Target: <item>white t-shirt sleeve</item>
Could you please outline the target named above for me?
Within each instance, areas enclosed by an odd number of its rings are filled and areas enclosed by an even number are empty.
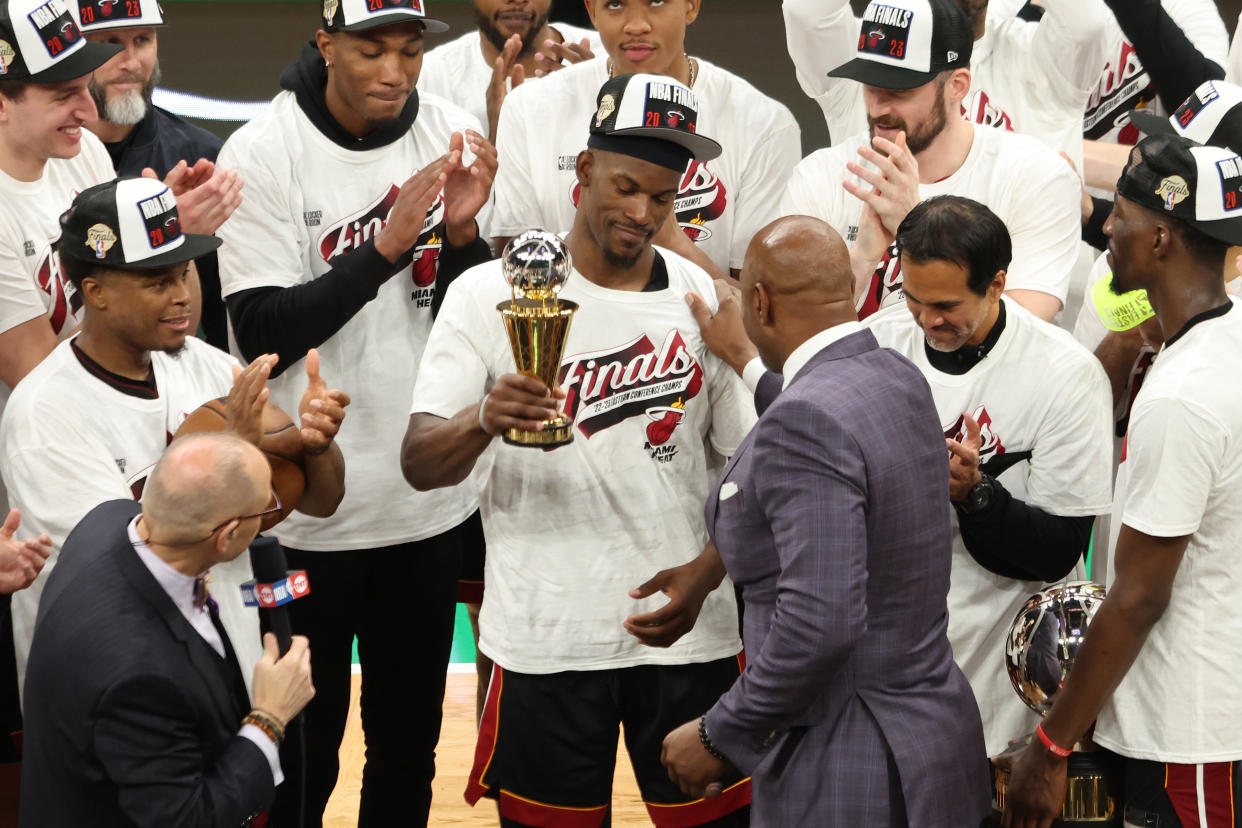
[[[431,331],[421,360],[412,398],[411,413],[428,413],[447,419],[455,415],[464,408],[479,401],[490,386],[490,373],[484,357],[487,346],[479,340],[486,339],[487,326],[499,329],[503,324],[499,315],[489,319],[484,318],[480,307],[467,293],[469,285],[462,282],[469,271],[451,285]]]
[[[729,261],[730,268],[741,270],[748,245],[756,233],[780,215],[779,208],[783,191],[801,157],[801,132],[791,114],[782,106],[774,106],[779,111],[767,130],[757,136],[745,169],[736,208],[735,227]]]
[[[1108,513],[1112,503],[1112,466],[1113,458],[1111,390],[1104,372],[1092,355],[1083,352],[1079,363],[1062,373],[1063,381],[1058,399],[1052,403],[1035,439],[1026,482],[1026,501],[1031,504],[1061,516],[1085,516]]]
[[[1242,30],[1242,14],[1240,14],[1234,37],[1229,50],[1227,62],[1225,80],[1230,83],[1237,84],[1242,83],[1242,38],[1239,34]]]
[[[1046,12],[1037,26],[1029,55],[1032,67],[1038,69],[1038,73],[1032,73],[1031,80],[1059,80],[1064,94],[1071,99],[1079,95],[1085,95],[1098,85],[1108,43],[1106,32],[1110,13],[1102,0],[1043,0],[1042,4]]]
[[[47,315],[47,307],[34,282],[31,278],[24,257],[24,240],[22,231],[9,215],[0,216],[0,333],[10,330],[32,319]]]
[[[513,237],[533,227],[541,227],[549,224],[541,215],[539,197],[540,189],[535,186],[532,168],[532,148],[540,146],[541,137],[531,124],[531,108],[538,103],[531,90],[539,84],[532,84],[529,88],[524,84],[507,96],[499,118],[495,143],[498,155],[498,169],[494,184],[495,208],[492,216],[491,231],[495,237]]]
[[[808,156],[795,165],[790,175],[781,198],[778,211],[778,216],[805,215],[821,219],[835,228],[839,227],[842,212],[839,208],[841,199],[832,188],[841,188],[841,177],[836,164],[827,162],[823,149]]]
[[[1067,162],[1048,149],[1027,166],[1021,177],[1014,176],[1009,193],[1008,226],[1012,241],[1012,262],[1007,274],[1006,288],[1037,291],[1055,296],[1064,304],[1078,257],[1081,234],[1081,182]]]
[[[304,251],[296,221],[300,217],[291,211],[288,203],[289,181],[268,165],[263,157],[249,152],[249,143],[226,141],[216,166],[237,170],[245,184],[245,196],[233,215],[224,223],[217,234],[223,241],[218,255],[222,295],[226,297],[244,290],[261,287],[291,287],[304,281]]]
[[[1178,537],[1191,534],[1198,530],[1219,473],[1221,459],[1228,455],[1229,432],[1216,418],[1185,401],[1163,397],[1145,401],[1141,395],[1132,417],[1127,438],[1128,489],[1123,511],[1123,523],[1143,533],[1157,537]]]
[[[1100,319],[1093,292],[1094,284],[1109,271],[1105,254],[1100,254],[1087,275],[1082,304],[1072,332],[1075,339],[1093,353],[1107,334],[1108,330]]]
[[[845,0],[784,0],[782,7],[785,23],[787,49],[795,66],[797,79],[805,94],[820,105],[829,128],[831,144],[858,133],[866,124],[860,84],[852,80],[828,77],[827,72],[855,57],[860,23]]]

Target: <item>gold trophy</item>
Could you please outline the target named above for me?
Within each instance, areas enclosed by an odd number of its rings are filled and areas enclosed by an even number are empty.
[[[531,230],[517,237],[508,244],[501,257],[502,270],[512,289],[513,298],[498,304],[497,308],[504,320],[518,372],[537,378],[549,388],[555,388],[572,317],[578,307],[577,303],[557,298],[572,270],[569,252],[561,238],[547,231]],[[511,427],[503,435],[504,441],[512,445],[551,448],[567,444],[573,440],[573,422],[562,412],[544,422],[542,430],[530,432]]]

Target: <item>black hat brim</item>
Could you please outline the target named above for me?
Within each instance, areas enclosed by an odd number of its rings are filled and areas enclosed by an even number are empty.
[[[37,73],[17,79],[32,83],[57,83],[73,80],[90,74],[124,49],[120,44],[85,41],[83,46],[75,51],[68,57]]]
[[[345,27],[332,27],[329,31],[337,32],[356,33],[371,30],[385,26],[401,23],[415,22],[423,24],[425,32],[432,33],[442,33],[448,31],[450,27],[447,23],[436,19],[409,14],[397,13],[385,13]]]
[[[896,90],[909,90],[929,83],[937,77],[938,72],[919,72],[904,68],[894,66],[863,58],[856,58],[828,72],[829,77],[844,78],[854,80],[867,85],[883,89]]]
[[[195,234],[184,234],[182,244],[165,253],[130,264],[112,264],[99,260],[86,245],[60,245],[59,256],[67,256],[78,261],[111,269],[140,272],[158,269],[186,262],[216,251],[222,245],[222,240],[214,236]]]
[[[1173,135],[1177,134],[1167,116],[1163,116],[1146,109],[1135,109],[1128,113],[1132,123],[1146,135]]]
[[[694,159],[701,162],[713,160],[722,154],[722,145],[711,139],[694,133],[659,127],[635,127],[635,128],[615,130],[606,134],[610,136],[623,137],[631,136],[652,138],[677,144],[689,151]]]

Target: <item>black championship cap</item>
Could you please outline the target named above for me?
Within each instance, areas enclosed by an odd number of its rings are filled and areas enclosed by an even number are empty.
[[[123,49],[120,45],[88,42],[83,37],[64,0],[0,0],[0,81],[8,79],[34,83],[55,83],[72,80],[89,74]]]
[[[1171,116],[1166,118],[1145,109],[1136,109],[1129,113],[1131,121],[1147,135],[1178,135],[1189,139],[1197,144],[1224,147],[1242,153],[1242,87],[1223,81],[1207,81],[1200,85]]]
[[[449,27],[446,23],[426,16],[424,0],[323,0],[322,19],[324,28],[330,32],[359,32],[392,24],[414,21],[423,24],[425,31],[435,33],[447,31]]]
[[[85,33],[130,27],[151,27],[164,25],[162,10],[157,0],[67,0],[79,27]]]
[[[1211,146],[1201,146],[1181,136],[1152,136],[1144,139],[1131,151],[1130,159],[1117,183],[1117,193],[1144,208],[1177,218],[1208,236],[1231,245],[1242,245],[1242,157],[1230,150]]]
[[[972,23],[954,0],[873,0],[863,13],[856,58],[827,73],[832,77],[853,79],[867,85],[894,90],[912,89],[930,82],[942,71],[969,67],[974,41]]]
[[[716,158],[723,152],[720,144],[697,133],[699,114],[697,98],[689,87],[668,76],[648,74],[626,74],[611,78],[602,86],[597,97],[597,109],[590,121],[588,147],[634,156],[677,171],[684,171],[691,158],[703,162]]]
[[[60,256],[83,262],[122,269],[147,270],[182,263],[216,250],[222,242],[214,236],[182,234],[175,196],[163,182],[148,178],[120,178],[88,188],[75,197],[69,209],[60,217],[61,233],[57,248]]]

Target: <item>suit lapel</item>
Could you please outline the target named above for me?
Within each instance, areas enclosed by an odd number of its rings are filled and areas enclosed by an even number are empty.
[[[184,647],[188,658],[200,675],[220,715],[220,720],[232,729],[241,720],[236,711],[237,703],[226,675],[227,666],[181,613],[138,556],[127,536],[127,528],[123,526],[121,542],[112,545],[119,568],[139,596],[151,606],[174,639]],[[226,654],[228,645],[225,637]]]

